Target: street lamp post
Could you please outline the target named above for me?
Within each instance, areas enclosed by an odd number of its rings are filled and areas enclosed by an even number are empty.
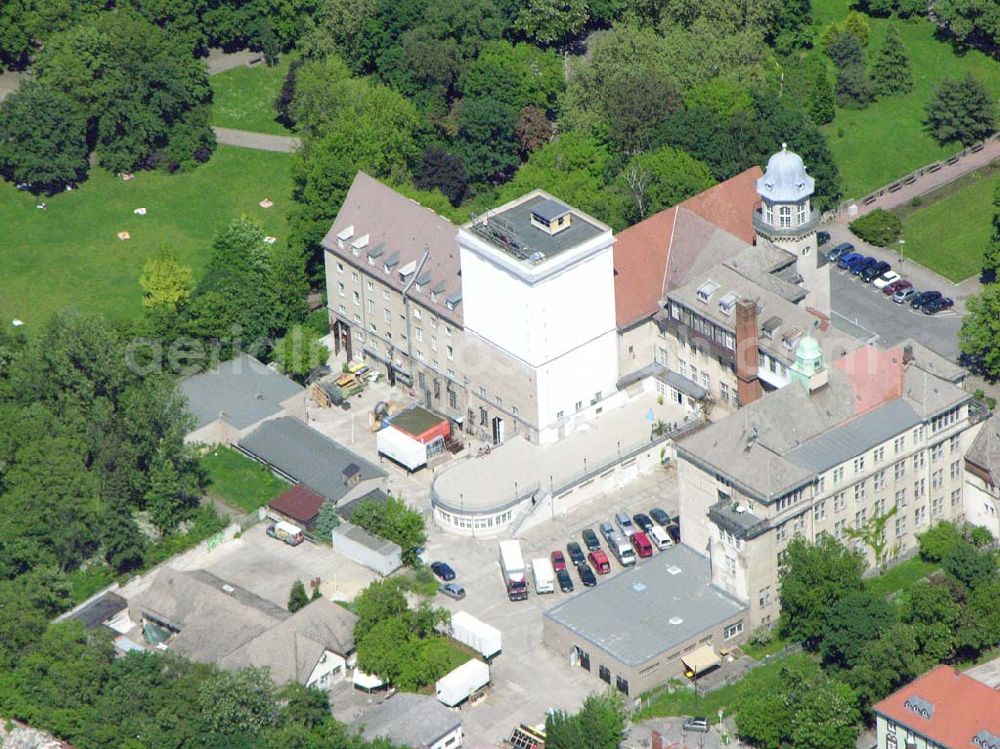
[[[904,251],[905,239],[900,238],[898,241],[899,255],[899,262],[901,269],[904,261]]]

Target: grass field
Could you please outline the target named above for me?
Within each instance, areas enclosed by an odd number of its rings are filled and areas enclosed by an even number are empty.
[[[920,167],[961,150],[961,144],[940,145],[923,129],[924,106],[943,77],[959,78],[970,72],[987,85],[995,97],[1000,97],[1000,63],[977,51],[956,55],[950,43],[934,38],[935,26],[925,19],[892,22],[897,26],[910,59],[915,85],[911,93],[874,102],[863,110],[837,110],[836,120],[822,128],[834,157],[842,173],[844,198],[857,198]],[[845,16],[849,11],[849,0],[814,0],[813,5],[814,20],[819,32],[828,24]],[[872,32],[868,48],[869,62],[880,47],[889,19],[867,18]]]
[[[925,197],[921,207],[906,206],[896,212],[902,218],[905,255],[955,282],[980,274],[982,266],[982,254],[989,239],[993,211],[992,198],[1000,177],[1000,164],[980,170]]]
[[[219,447],[202,457],[201,465],[209,477],[208,493],[217,497],[230,506],[251,512],[266,504],[289,488],[289,484],[276,477],[268,470],[261,465],[230,448]]]
[[[216,126],[279,135],[291,135],[290,131],[275,120],[274,102],[280,91],[293,56],[282,55],[278,64],[272,68],[261,65],[253,67],[240,66],[211,77],[214,98],[212,124]]]
[[[140,172],[128,183],[96,167],[79,189],[47,198],[47,210],[36,209],[37,198],[0,182],[0,223],[7,239],[0,246],[0,320],[21,319],[32,325],[44,322],[52,313],[68,306],[121,319],[140,314],[142,293],[137,281],[145,260],[161,246],[169,247],[199,275],[206,262],[214,232],[242,213],[260,221],[266,232],[282,241],[287,237],[286,215],[292,201],[289,155],[220,146],[209,162],[188,173],[173,175],[156,172]],[[257,203],[267,196],[275,203],[271,209],[261,209]],[[121,231],[128,231],[132,238],[123,242],[115,236]],[[146,207],[147,216],[133,215],[133,208]]]

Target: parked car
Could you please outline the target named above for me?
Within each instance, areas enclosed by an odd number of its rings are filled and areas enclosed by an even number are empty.
[[[648,534],[649,539],[658,550],[663,550],[674,544],[664,527],[658,526],[654,526]]]
[[[887,287],[901,280],[901,276],[893,271],[889,270],[884,272],[878,277],[873,279],[872,283],[875,289],[883,290]]]
[[[565,593],[573,592],[574,586],[572,579],[567,569],[563,569],[557,570],[556,574],[558,583],[561,591]]]
[[[649,514],[655,522],[662,526],[665,526],[669,524],[670,520],[669,514],[661,508],[655,507],[649,511]]]
[[[907,289],[912,287],[912,282],[905,279],[900,279],[890,284],[881,290],[888,296],[890,296],[901,290]]]
[[[675,545],[681,543],[681,536],[679,520],[677,520],[666,527],[666,531]]]
[[[577,567],[578,573],[582,583],[586,587],[593,587],[598,583],[594,573],[586,562],[585,562]]]
[[[866,283],[870,283],[884,274],[891,271],[891,267],[889,263],[885,261],[879,261],[869,265],[862,271],[861,276],[862,280]]]
[[[919,309],[931,301],[941,298],[944,295],[939,291],[925,291],[911,299],[910,304],[911,308],[915,309]]]
[[[551,560],[554,570],[557,571],[566,569],[566,562],[562,551],[558,550],[554,550],[551,554]]]
[[[649,516],[643,513],[636,513],[632,518],[636,526],[643,532],[648,532],[653,526],[653,522]]]
[[[639,531],[634,534],[630,539],[636,554],[641,558],[651,557],[653,553],[653,546],[645,532]]]
[[[894,303],[903,304],[910,302],[914,298],[922,292],[911,286],[900,290],[899,290],[893,294],[892,299]]]
[[[940,297],[923,305],[922,310],[925,315],[932,315],[940,311],[953,307],[954,303],[953,299],[945,297]]]
[[[819,247],[825,244],[830,241],[831,237],[830,233],[825,231],[817,231],[817,242]]]
[[[433,573],[441,580],[447,582],[454,580],[456,575],[453,569],[446,563],[438,561],[432,563],[430,567]]]
[[[636,528],[631,519],[627,514],[621,513],[616,513],[615,520],[623,535],[629,537],[636,532]]]
[[[454,583],[446,583],[439,586],[439,592],[446,596],[455,600],[463,600],[466,594],[464,588]]]
[[[588,556],[589,564],[593,566],[597,573],[602,575],[610,573],[610,563],[605,552],[599,550],[591,552]]]
[[[849,253],[854,252],[855,248],[851,243],[842,243],[831,249],[827,254],[827,259],[831,262],[837,262],[845,255]]]
[[[708,719],[705,717],[698,716],[685,719],[682,725],[682,730],[693,732],[708,733],[710,729]]]
[[[579,544],[575,542],[569,542],[567,545],[567,550],[570,560],[573,565],[578,566],[585,563],[585,556]]]
[[[585,546],[589,551],[593,551],[601,549],[601,545],[596,533],[590,528],[582,530],[582,536]]]
[[[266,534],[271,537],[282,541],[291,546],[296,546],[300,544],[304,541],[304,535],[300,527],[286,521],[280,521],[269,526],[266,530]]]
[[[600,534],[605,538],[606,542],[610,536],[615,533],[614,527],[608,522],[602,522],[599,527]]]
[[[857,252],[849,251],[839,256],[837,261],[838,267],[843,270],[847,270],[851,264],[858,260],[864,259],[864,256]]]
[[[879,262],[875,257],[867,256],[850,263],[849,270],[852,275],[860,276],[863,271],[872,264]]]

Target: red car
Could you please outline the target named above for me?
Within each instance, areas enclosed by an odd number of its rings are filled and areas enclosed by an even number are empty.
[[[565,558],[563,552],[559,550],[556,550],[551,553],[551,561],[555,571],[566,570],[566,565]]]
[[[897,291],[913,287],[911,282],[905,279],[900,279],[883,288],[882,290],[885,295],[890,296]]]

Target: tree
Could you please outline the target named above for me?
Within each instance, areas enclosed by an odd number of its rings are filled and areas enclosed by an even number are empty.
[[[866,708],[882,699],[923,672],[930,665],[921,657],[914,629],[911,625],[900,623],[893,625],[880,639],[868,643],[864,648],[857,665],[845,673],[845,680],[858,691],[861,705]]]
[[[145,539],[125,505],[120,503],[110,514],[102,529],[101,542],[104,549],[104,556],[106,560],[117,573],[128,572],[141,566],[144,559]]]
[[[451,204],[457,207],[461,202],[467,188],[465,172],[461,159],[442,148],[429,148],[422,154],[420,162],[415,171],[414,183],[420,190],[428,190],[439,189],[448,199]]]
[[[837,68],[842,69],[849,66],[858,65],[864,67],[864,46],[854,33],[846,32],[835,36],[826,47],[826,52]]]
[[[1000,379],[1000,284],[990,284],[985,286],[980,294],[969,297],[966,303],[967,313],[959,332],[961,359],[963,365],[992,380]]]
[[[895,245],[902,232],[902,223],[899,217],[894,214],[883,209],[876,209],[849,223],[849,227],[854,234],[865,241],[880,247],[889,247]]]
[[[871,82],[874,93],[879,96],[889,96],[907,93],[912,90],[914,83],[909,61],[904,45],[895,26],[891,24],[887,29],[883,44],[878,52],[871,71]]]
[[[739,112],[748,112],[752,110],[753,103],[749,93],[742,87],[727,78],[715,78],[692,88],[684,96],[685,105],[694,108],[700,108],[714,112],[724,118],[728,118]]]
[[[960,51],[969,46],[977,47],[993,55],[1000,46],[1000,13],[994,4],[981,2],[977,0],[941,0],[934,4],[934,15],[937,22],[953,39]]]
[[[529,106],[534,106],[548,113],[555,109],[556,101],[564,86],[562,62],[552,50],[542,50],[532,44],[522,43],[512,44],[506,41],[495,41],[486,45],[464,73],[461,82],[462,94],[468,98],[492,98],[520,111]]]
[[[143,290],[143,306],[149,311],[175,313],[190,299],[193,289],[193,272],[191,268],[180,263],[175,254],[169,248],[162,248],[145,262],[139,283]]]
[[[150,471],[150,487],[144,498],[151,520],[162,533],[172,530],[183,518],[185,510],[191,505],[182,494],[179,472],[170,460],[158,462]]]
[[[685,153],[669,146],[664,147],[633,157],[624,168],[618,179],[620,187],[632,200],[634,210],[630,211],[630,217],[636,222],[667,207],[675,205],[715,184],[708,166]]]
[[[523,108],[519,115],[516,130],[517,139],[521,149],[522,158],[526,156],[552,140],[554,133],[553,123],[547,118],[544,112],[538,107],[529,105]]]
[[[470,181],[477,184],[505,181],[520,163],[519,148],[516,136],[517,110],[509,105],[487,98],[477,99],[463,99],[458,119],[459,126],[456,146]]]
[[[653,139],[656,125],[668,116],[682,108],[682,100],[676,84],[672,78],[654,69],[636,67],[628,70],[616,84],[607,91],[607,97],[604,102],[604,112],[610,135],[626,154],[634,154],[649,147]]]
[[[331,352],[320,340],[320,333],[313,328],[301,325],[295,325],[286,332],[285,336],[275,341],[272,352],[274,360],[282,372],[289,375],[297,381],[304,382],[306,377],[314,368],[326,364]]]
[[[853,668],[857,663],[866,644],[879,638],[895,621],[895,612],[885,600],[865,591],[857,591],[848,594],[830,608],[827,631],[824,635],[820,649],[824,662],[845,669]]]
[[[856,739],[861,719],[857,693],[848,685],[833,679],[829,679],[802,691],[797,702],[797,709],[790,728],[790,745],[800,749],[850,749],[856,745]]]
[[[832,537],[824,535],[812,544],[796,538],[786,548],[785,562],[780,572],[782,609],[780,626],[785,633],[812,649],[819,647],[825,634],[830,612],[837,602],[849,594],[863,590],[862,575],[866,566],[862,554],[847,549]]]
[[[868,77],[863,65],[851,64],[837,69],[836,82],[836,100],[838,105],[845,108],[864,108],[870,103],[872,96]]]
[[[546,718],[546,745],[558,749],[616,749],[620,746],[626,722],[626,715],[624,703],[621,697],[614,692],[609,691],[603,694],[592,694],[587,697],[579,711],[574,716],[558,710],[550,712]]]
[[[948,585],[931,582],[921,582],[910,589],[907,605],[902,614],[903,621],[911,625],[921,653],[928,661],[939,662],[949,659],[953,656],[957,645],[957,634],[962,616],[962,608],[955,600]]]
[[[970,543],[963,539],[943,558],[943,566],[947,574],[963,586],[966,590],[971,591],[993,578],[997,570],[997,559],[992,549],[979,550]]]
[[[970,73],[961,80],[944,78],[926,107],[926,122],[928,128],[937,141],[943,144],[957,141],[967,146],[985,138],[994,132],[996,108],[994,101],[987,88]]]
[[[38,82],[29,80],[17,91],[8,96],[0,105],[0,172],[9,181],[29,184],[33,192],[51,194],[85,179],[88,167],[87,160],[86,119],[72,100],[65,94]]]
[[[367,530],[371,533],[396,543],[401,547],[403,563],[413,567],[418,561],[418,549],[426,543],[425,521],[421,513],[408,507],[401,499],[390,496],[382,503],[366,500],[360,503],[351,514],[351,522]]]
[[[295,96],[297,85],[297,74],[304,61],[300,59],[295,59],[290,63],[280,91],[273,104],[276,115],[276,120],[288,128],[293,128],[295,124],[290,109]]]
[[[818,67],[815,80],[809,95],[808,106],[808,112],[813,122],[818,125],[828,124],[833,121],[835,114],[835,88],[830,79],[825,65]]]
[[[289,596],[287,607],[289,612],[294,613],[307,605],[311,601],[306,592],[304,585],[301,580],[296,580],[292,585]]]
[[[542,46],[554,46],[565,42],[583,30],[588,18],[588,5],[586,0],[527,0],[519,7],[514,23],[515,30]]]
[[[262,730],[276,725],[278,717],[277,694],[268,668],[249,667],[237,672],[217,671],[198,688],[198,705],[212,731],[224,735],[229,735]]]
[[[923,533],[917,536],[920,558],[928,562],[939,563],[953,551],[962,541],[962,534],[954,523],[947,521],[943,521],[934,525]]]

